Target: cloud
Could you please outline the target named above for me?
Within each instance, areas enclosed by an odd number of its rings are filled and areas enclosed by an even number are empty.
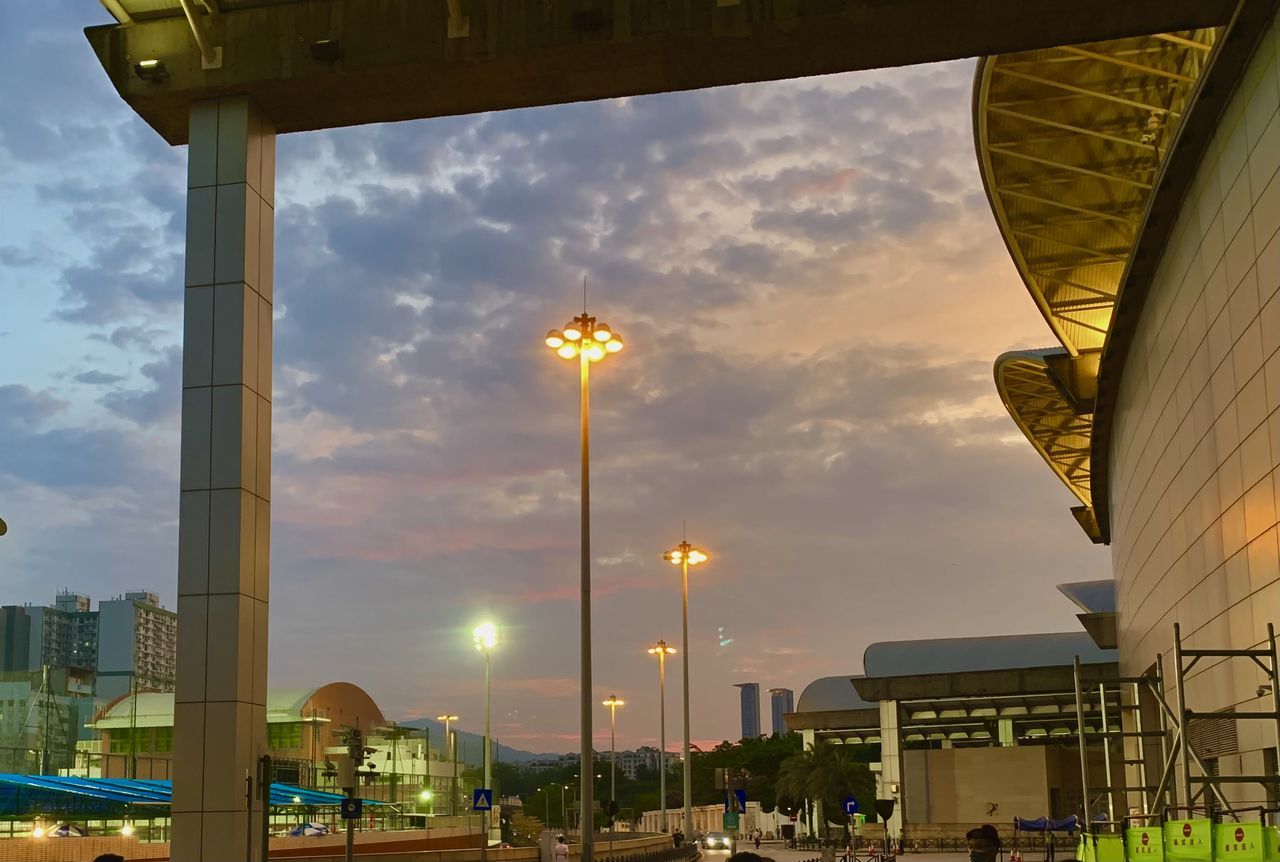
[[[115,384],[125,379],[122,375],[113,374],[94,369],[76,374],[73,378],[74,381],[82,384],[99,386]]]
[[[1010,428],[990,384],[990,358],[1007,346],[1045,334],[986,211],[967,124],[972,64],[949,65],[286,136],[278,143],[272,584],[272,684],[286,687],[347,678],[367,688],[390,715],[458,710],[474,728],[483,693],[469,625],[488,614],[503,623],[504,646],[495,656],[497,709],[534,748],[576,745],[579,600],[577,378],[539,339],[579,310],[584,274],[591,306],[627,337],[627,350],[592,371],[592,547],[597,696],[637,694],[622,739],[640,742],[650,725],[653,666],[643,648],[664,637],[690,662],[697,738],[732,735],[738,670],[799,691],[812,677],[855,670],[870,640],[987,631],[993,594],[1029,610],[1001,625],[1021,630],[1074,624],[1048,590],[1100,561],[1064,512],[1070,503],[1029,448],[1004,445]],[[48,328],[77,360],[46,361],[48,384],[0,384],[0,492],[13,532],[4,540],[16,601],[46,601],[49,582],[106,592],[146,585],[172,596],[175,576],[184,152],[167,148],[117,100],[71,26],[85,23],[73,4],[22,6],[23,30],[0,35],[16,62],[47,49],[76,56],[69,69],[32,82],[31,104],[0,118],[0,147],[40,229],[0,228],[0,277],[45,286]],[[680,643],[679,574],[659,559],[683,523],[714,559],[690,578],[690,653]],[[370,666],[367,654],[397,655],[394,665]]]

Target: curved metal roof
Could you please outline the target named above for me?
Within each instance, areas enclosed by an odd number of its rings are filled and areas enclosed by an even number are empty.
[[[1052,355],[1064,355],[1066,351],[1049,349],[1006,353],[997,358],[995,365],[995,381],[1001,398],[1014,421],[1034,447],[1073,494],[1087,507],[1092,507],[1090,464],[1091,415],[1077,415],[1044,357]]]
[[[1115,650],[1099,650],[1086,632],[1055,633],[882,642],[869,645],[864,654],[863,664],[867,677],[907,676],[1071,665],[1078,654],[1083,663],[1098,663],[1116,661]]]
[[[852,680],[860,677],[844,675],[820,678],[812,682],[802,691],[794,711],[800,713],[879,708],[877,703],[865,701],[858,694],[853,685]]]
[[[1118,290],[1157,176],[1213,46],[1217,30],[1205,29],[985,57],[978,63],[975,87],[975,136],[981,171],[993,212],[1021,277],[1051,328],[1071,355],[1103,348]]]
[[[1011,416],[1052,469],[1084,506],[1076,515],[1096,542],[1099,537],[1094,509],[1090,456],[1098,362],[1113,322],[1117,300],[1159,178],[1222,32],[1216,27],[998,55],[980,59],[975,77],[974,136],[981,173],[992,210],[1018,272],[1063,349],[1009,352],[996,359],[996,385]]]

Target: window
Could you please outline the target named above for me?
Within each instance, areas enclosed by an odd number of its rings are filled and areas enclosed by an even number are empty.
[[[300,749],[302,745],[302,724],[297,722],[288,723],[269,723],[267,727],[267,737],[268,747],[275,750],[288,749]]]
[[[173,751],[173,727],[156,727],[154,733],[154,751],[157,753],[168,753]]]

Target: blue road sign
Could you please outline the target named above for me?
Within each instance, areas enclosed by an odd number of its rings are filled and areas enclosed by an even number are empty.
[[[349,820],[360,819],[362,812],[362,798],[346,798],[340,801],[340,810],[341,818],[345,820]]]
[[[850,815],[858,813],[859,809],[858,801],[853,797],[850,796],[845,799],[845,810],[846,814]]]
[[[473,792],[473,799],[472,810],[477,811],[488,811],[492,810],[492,799],[493,791],[489,788],[475,788]]]
[[[728,813],[744,813],[746,809],[747,794],[745,789],[735,789],[732,796],[726,793],[725,800],[725,811]]]

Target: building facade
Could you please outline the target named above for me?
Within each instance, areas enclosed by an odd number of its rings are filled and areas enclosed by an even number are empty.
[[[1173,788],[1177,803],[1202,805],[1213,777],[1263,776],[1267,781],[1228,781],[1219,788],[1232,805],[1275,804],[1280,724],[1271,720],[1201,717],[1223,712],[1272,714],[1280,709],[1272,632],[1280,620],[1280,238],[1280,33],[1273,4],[1247,3],[1230,25],[1090,45],[1088,52],[1025,52],[983,59],[975,88],[975,137],[989,200],[1016,265],[1062,347],[1005,354],[996,363],[997,386],[1015,422],[1080,503],[1072,511],[1093,542],[1109,544],[1118,598],[1114,623],[1123,675],[1160,679],[1166,702],[1186,702],[1186,737],[1200,760]],[[1179,668],[1177,651],[1217,653]],[[1035,139],[1032,128],[1058,130]]]
[[[760,737],[761,733],[759,683],[743,683],[735,685],[740,691],[741,734],[743,739]]]
[[[100,602],[98,611],[97,688],[98,696],[105,699],[117,697],[132,690],[168,692],[174,690],[176,667],[177,614],[162,607],[157,594],[144,591],[126,593],[121,597]]]
[[[771,735],[785,735],[788,731],[785,721],[784,716],[794,711],[794,693],[791,689],[781,688],[773,688],[769,690],[771,710]]]
[[[865,674],[817,679],[803,690],[796,710],[785,719],[790,729],[800,732],[807,746],[822,739],[839,744],[878,744],[880,762],[872,764],[878,797],[898,802],[889,824],[891,834],[909,838],[931,837],[938,828],[951,829],[957,839],[971,826],[1021,817],[1064,817],[1084,807],[1079,728],[1084,724],[1089,770],[1102,785],[1107,766],[1100,723],[1106,720],[1115,732],[1119,701],[1110,692],[1106,705],[1085,703],[1083,723],[1076,706],[1075,661],[1095,680],[1113,679],[1119,674],[1115,651],[1100,649],[1086,632],[1057,633],[874,643],[867,647],[863,661]],[[826,812],[814,811],[815,822],[840,822],[840,812]]]
[[[52,774],[75,766],[77,745],[93,734],[84,726],[91,721],[94,712],[93,679],[91,672],[45,666],[37,670],[0,671],[0,772],[24,774]]]
[[[176,671],[177,614],[162,607],[157,594],[149,591],[128,592],[119,597],[99,602],[98,610],[92,610],[90,596],[64,591],[56,594],[54,606],[6,606],[0,609],[0,671],[38,671],[43,668],[66,669],[79,678],[89,675],[97,697],[110,700],[136,688],[143,691],[173,691]]]

